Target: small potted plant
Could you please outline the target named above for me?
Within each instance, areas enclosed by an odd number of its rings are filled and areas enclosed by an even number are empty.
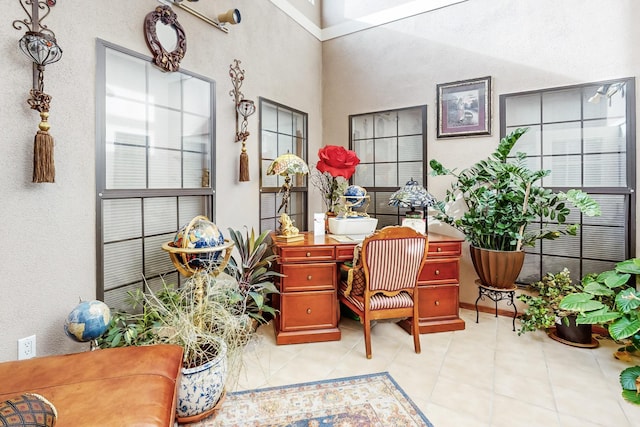
[[[565,296],[582,291],[582,284],[572,282],[569,269],[565,268],[557,273],[547,273],[541,280],[530,285],[531,294],[520,294],[517,299],[527,304],[526,310],[521,317],[521,326],[518,332],[518,336],[538,329],[548,330],[552,338],[556,338],[561,342],[571,345],[583,346],[592,344],[592,330],[591,325],[576,325],[577,311],[561,308],[560,303]]]
[[[461,231],[471,244],[470,250],[473,264],[483,284],[497,288],[510,288],[517,278],[524,262],[523,247],[534,246],[537,239],[555,239],[563,235],[575,235],[579,225],[565,223],[570,212],[570,205],[578,208],[581,213],[588,216],[600,216],[600,207],[590,196],[579,190],[570,190],[566,192],[554,192],[536,184],[550,174],[550,170],[531,170],[527,166],[525,153],[510,154],[518,140],[529,129],[518,128],[502,139],[495,152],[487,158],[460,172],[447,169],[434,158],[430,162],[433,176],[449,176],[455,178],[445,197],[432,208],[436,211],[435,218]],[[460,215],[450,213],[448,207],[459,199],[465,203],[467,209]],[[543,227],[528,227],[536,221],[542,221]]]
[[[613,339],[620,342],[624,345],[614,354],[616,358],[631,361],[630,354],[637,353],[640,349],[640,292],[637,287],[640,276],[640,258],[626,260],[617,264],[614,269],[597,274],[587,275],[583,280],[584,287],[582,292],[569,294],[560,301],[560,308],[579,312],[576,320],[577,324],[591,325],[596,324],[604,325]],[[640,366],[632,366],[622,371],[619,378],[622,389],[622,397],[633,404],[640,404]],[[635,283],[631,278],[635,274]]]
[[[177,418],[180,423],[194,422],[211,415],[222,401],[224,391],[236,381],[241,367],[243,350],[255,335],[252,319],[245,309],[247,296],[241,291],[238,281],[224,273],[213,275],[207,270],[202,270],[187,278],[179,289],[165,283],[161,290],[154,292],[150,290],[144,293],[140,290],[129,293],[129,301],[133,310],[138,310],[132,313],[121,311],[114,313],[108,331],[97,341],[101,348],[135,345],[170,344],[180,345],[184,350],[182,375],[178,392]],[[197,388],[197,401],[190,400]]]
[[[276,310],[270,305],[270,296],[279,292],[274,282],[276,277],[283,277],[281,273],[273,271],[271,267],[278,257],[272,252],[269,242],[269,235],[272,230],[266,230],[257,237],[253,228],[250,233],[247,229],[244,235],[239,231],[229,228],[229,235],[238,252],[238,259],[232,257],[225,270],[238,280],[240,291],[243,295],[242,302],[247,313],[256,322],[256,326],[267,322],[276,314]]]

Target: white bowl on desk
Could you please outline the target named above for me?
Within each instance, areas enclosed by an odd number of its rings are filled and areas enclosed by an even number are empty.
[[[365,236],[372,234],[375,230],[378,222],[378,218],[360,217],[330,217],[328,221],[329,232],[334,235]]]

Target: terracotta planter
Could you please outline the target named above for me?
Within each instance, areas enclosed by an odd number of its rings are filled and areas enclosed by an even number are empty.
[[[514,286],[516,280],[519,275],[523,265],[525,255],[524,251],[500,251],[478,248],[470,245],[470,251],[473,264],[476,271],[483,285],[498,288],[510,288]]]

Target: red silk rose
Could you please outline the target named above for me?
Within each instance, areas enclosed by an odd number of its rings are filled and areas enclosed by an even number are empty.
[[[334,178],[341,176],[349,180],[355,171],[356,166],[361,162],[354,151],[348,150],[341,146],[327,145],[319,150],[318,153],[319,160],[316,167],[320,172],[328,173]]]

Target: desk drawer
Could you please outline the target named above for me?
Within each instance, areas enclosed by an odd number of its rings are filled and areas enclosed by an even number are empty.
[[[419,311],[420,319],[428,319],[450,317],[457,317],[459,309],[458,306],[458,298],[459,288],[456,283],[451,285],[428,285],[419,287]]]
[[[314,264],[289,264],[281,266],[281,273],[287,277],[281,277],[281,292],[303,291],[316,290],[336,290],[336,263],[316,263]]]
[[[459,276],[459,261],[457,258],[447,259],[431,259],[428,258],[419,276],[419,282],[442,283],[458,282]]]
[[[294,262],[325,261],[330,261],[334,260],[334,247],[288,247],[286,248],[280,248],[279,254],[281,263]]]
[[[461,242],[429,242],[428,257],[459,257],[461,254]]]
[[[298,292],[280,295],[280,312],[287,315],[280,317],[280,326],[282,331],[292,331],[312,329],[333,328],[337,326],[337,299],[335,291],[314,291],[310,292]]]
[[[353,259],[354,249],[355,245],[339,245],[341,246],[336,246],[336,259],[339,261],[350,261]]]

